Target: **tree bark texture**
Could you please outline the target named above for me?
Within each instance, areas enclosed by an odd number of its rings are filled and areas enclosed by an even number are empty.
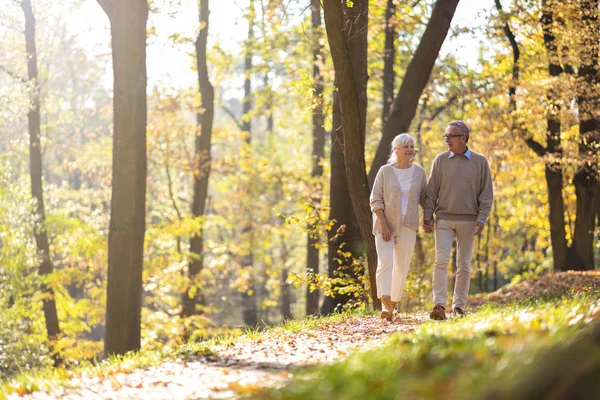
[[[367,74],[367,46],[368,0],[355,1],[352,8],[335,0],[325,0],[323,4],[326,30],[333,60],[342,115],[344,161],[350,196],[362,238],[366,245],[368,268],[371,285],[371,297],[374,306],[379,307],[375,281],[377,261],[374,237],[372,233],[372,215],[368,201],[369,191],[364,154],[367,94],[366,96]]]
[[[322,187],[320,180],[323,175],[323,167],[322,163],[325,156],[325,131],[324,124],[325,120],[323,106],[323,94],[324,90],[323,77],[321,73],[321,66],[324,61],[323,48],[320,42],[322,36],[321,27],[322,23],[321,18],[321,13],[320,0],[312,0],[311,7],[312,32],[313,76],[313,81],[314,99],[315,105],[312,116],[313,147],[312,150],[312,176],[314,181],[318,182],[313,190],[312,200],[317,210],[320,208],[322,196]],[[307,270],[315,274],[319,274],[319,251],[315,246],[319,241],[318,237],[312,237],[308,234],[307,245]],[[319,291],[307,288],[306,295],[306,315],[312,315],[317,314],[319,310]]]
[[[389,152],[390,145],[394,137],[400,133],[407,132],[416,112],[419,99],[428,81],[441,47],[446,37],[459,0],[437,0],[433,8],[429,22],[416,50],[408,66],[400,88],[392,104],[391,111],[383,128],[383,134],[370,169],[368,177],[369,186],[372,187],[376,175],[381,166],[385,165]]]
[[[328,273],[330,278],[334,278],[340,267],[338,260],[343,258],[337,252],[341,243],[345,243],[344,251],[348,251],[355,255],[362,254],[360,230],[357,222],[349,192],[343,153],[344,141],[341,110],[338,91],[334,89],[333,96],[330,168],[330,209],[329,220],[337,221],[332,230],[328,231]],[[338,294],[334,297],[325,297],[321,309],[322,314],[327,315],[333,312],[337,306],[346,304],[351,298],[345,295]],[[344,232],[334,240],[334,237],[341,226],[345,226]],[[344,272],[352,274],[352,270]]]
[[[193,176],[193,190],[192,215],[196,218],[204,217],[207,197],[211,164],[211,142],[214,113],[214,89],[209,80],[207,62],[207,43],[209,23],[209,0],[199,0],[199,9],[200,30],[195,43],[199,88],[201,99],[201,111],[197,113],[197,121],[198,129],[195,140],[195,155],[194,159],[195,165]],[[182,307],[181,316],[186,317],[196,314],[196,306],[200,298],[200,287],[197,282],[198,276],[203,267],[203,232],[201,231],[190,238],[190,250],[192,257],[189,262],[188,276],[189,284],[182,296]]]
[[[41,130],[40,101],[37,62],[35,19],[30,0],[22,0],[21,5],[25,19],[25,31],[28,77],[27,82],[31,83],[31,89],[29,109],[27,115],[30,144],[29,148],[31,188],[34,205],[34,220],[33,229],[38,255],[41,259],[38,269],[39,274],[43,279],[53,272],[53,266],[50,256],[49,241],[45,226],[45,213],[42,178]],[[56,340],[61,333],[59,323],[53,289],[43,281],[40,286],[44,296],[42,302],[48,339],[51,344]]]
[[[113,104],[114,118],[113,158],[111,213],[109,236],[105,354],[122,354],[140,348],[142,292],[143,253],[145,227],[145,200],[147,167],[146,152],[146,130],[147,114],[146,91],[147,76],[146,71],[146,24],[148,16],[148,5],[146,0],[117,1],[97,0],[108,15],[111,25],[111,36],[114,76],[114,99]]]
[[[392,102],[394,98],[394,89],[395,73],[394,69],[395,55],[395,41],[397,24],[395,15],[396,11],[394,0],[387,0],[386,15],[384,54],[383,82],[382,121],[382,126],[385,126],[385,123],[390,112]]]
[[[538,155],[545,157],[545,175],[548,189],[549,219],[554,266],[555,270],[563,271],[568,269],[566,263],[568,247],[566,236],[564,213],[565,209],[562,192],[563,188],[563,167],[560,160],[562,156],[560,110],[561,112],[561,97],[556,83],[552,83],[549,87],[547,93],[548,106],[546,118],[547,120],[546,147],[543,152],[537,152]],[[541,20],[544,43],[548,60],[549,75],[556,82],[564,72],[560,64],[556,41],[552,28],[554,22],[552,6],[543,0],[543,8]],[[530,147],[535,148],[531,145],[529,140]]]
[[[600,88],[599,62],[600,40],[598,21],[599,0],[580,0],[579,7],[583,28],[580,50],[580,58],[581,64],[578,69],[578,76],[577,101],[579,112],[579,164],[573,180],[576,196],[576,216],[572,247],[569,253],[567,262],[569,269],[578,270],[594,270],[594,253],[595,203],[596,187],[598,180],[598,146],[600,146],[600,133],[599,112],[600,100],[598,92]]]

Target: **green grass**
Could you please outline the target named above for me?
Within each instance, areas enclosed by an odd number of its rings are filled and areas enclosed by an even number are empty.
[[[351,316],[366,315],[369,311],[363,308],[352,311],[334,314],[326,317],[311,317],[301,320],[288,320],[279,325],[263,328],[247,328],[243,331],[234,330],[229,334],[217,336],[201,342],[183,344],[170,351],[149,351],[131,352],[124,355],[110,357],[102,361],[82,363],[76,366],[53,368],[23,372],[7,380],[0,380],[0,400],[4,400],[4,393],[15,393],[24,394],[36,391],[50,391],[56,387],[69,387],[69,379],[84,372],[92,376],[105,377],[114,374],[157,365],[166,360],[191,360],[200,356],[214,354],[214,348],[218,346],[225,346],[241,342],[248,342],[258,339],[284,337],[289,334],[314,330],[327,324],[335,324]]]
[[[522,374],[548,361],[544,358],[549,349],[558,349],[576,342],[582,333],[600,320],[600,292],[578,294],[561,299],[537,299],[513,305],[488,305],[465,317],[444,322],[430,321],[418,327],[413,332],[394,335],[387,343],[372,351],[355,353],[342,362],[327,366],[319,366],[301,371],[291,383],[280,389],[259,389],[252,397],[262,399],[392,399],[481,398],[492,394],[498,398],[519,398],[508,394],[517,386]],[[3,392],[28,393],[37,390],[47,391],[59,386],[68,386],[70,378],[83,372],[100,377],[159,364],[168,359],[189,360],[199,356],[212,354],[217,346],[269,338],[283,338],[290,334],[315,330],[329,324],[335,324],[353,316],[371,314],[363,309],[348,313],[336,314],[323,318],[311,318],[287,321],[279,325],[263,329],[248,329],[244,332],[216,337],[206,341],[182,345],[171,351],[138,352],[68,369],[62,368],[23,373],[15,378],[0,384],[0,400]],[[586,345],[582,355],[598,355],[598,363],[584,363],[582,373],[600,366],[600,345]],[[520,398],[537,398],[529,395]]]
[[[354,354],[344,361],[328,366],[315,367],[296,377],[292,383],[281,389],[268,389],[255,393],[253,398],[264,399],[448,399],[484,398],[493,393],[496,398],[518,398],[510,394],[519,384],[520,376],[539,366],[539,360],[545,360],[545,350],[551,349],[557,350],[576,341],[579,335],[600,320],[600,293],[592,293],[567,298],[540,301],[532,300],[516,305],[499,306],[489,305],[464,318],[441,322],[433,321],[426,323],[411,333],[397,335],[379,349]],[[589,352],[583,356],[593,358],[586,365],[594,371],[600,371],[600,344],[585,347]],[[520,398],[538,398],[524,395]]]

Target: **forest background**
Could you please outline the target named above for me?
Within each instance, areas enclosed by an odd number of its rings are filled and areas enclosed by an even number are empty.
[[[137,339],[115,338],[113,351],[163,348],[237,329],[372,302],[365,252],[369,252],[353,214],[339,145],[341,135],[336,131],[334,71],[324,24],[307,1],[232,1],[156,0],[149,3],[147,22],[136,22],[143,29],[145,58],[133,53],[116,61],[117,17],[110,18],[110,1],[4,0],[0,13],[0,225],[0,372],[5,375],[58,362],[76,363],[100,357],[105,346],[108,311],[125,320],[138,319]],[[445,149],[442,135],[447,121],[463,118],[471,127],[470,148],[488,157],[494,178],[495,204],[484,231],[477,239],[472,271],[472,292],[490,292],[508,283],[558,270],[593,269],[599,262],[597,151],[599,142],[596,107],[588,112],[584,105],[597,101],[598,34],[581,34],[598,13],[598,2],[589,1],[588,15],[579,8],[579,2],[513,1],[506,4],[460,0],[443,46],[415,99],[416,110],[407,128],[418,140],[417,162],[429,170],[434,156]],[[143,246],[139,272],[142,303],[128,315],[129,297],[107,299],[111,278],[109,257],[112,198],[114,202],[113,137],[119,116],[113,110],[113,64],[135,67],[133,60],[145,59],[147,68],[145,146],[128,144],[119,149],[125,158],[147,154],[145,210],[141,223]],[[410,69],[427,70],[425,65],[414,64],[437,2],[425,0],[369,1],[366,105],[363,142],[367,174],[372,166],[396,95]],[[433,237],[420,233],[402,309],[423,309],[430,306],[430,277],[434,256]],[[32,195],[35,148],[39,149],[39,190]],[[39,105],[39,135],[31,135],[33,110]],[[27,16],[35,18],[35,42],[27,37]],[[137,270],[128,267],[112,274],[115,283]],[[210,23],[202,19],[201,5],[210,6]],[[31,43],[35,44],[36,76],[32,75]],[[215,112],[209,136],[202,124]],[[30,148],[32,136],[40,139],[39,146]],[[207,105],[212,89],[215,103]]]

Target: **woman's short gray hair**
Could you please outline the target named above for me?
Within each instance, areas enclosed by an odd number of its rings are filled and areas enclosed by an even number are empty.
[[[465,136],[466,138],[466,142],[468,142],[469,138],[469,128],[467,124],[464,121],[460,120],[456,120],[447,124],[447,127],[456,127],[457,129],[460,134]]]
[[[398,147],[403,146],[408,143],[412,142],[414,146],[416,142],[414,138],[408,133],[403,133],[398,135],[392,140],[391,147],[390,155],[388,160],[388,164],[393,164],[397,162],[397,158],[394,150]]]

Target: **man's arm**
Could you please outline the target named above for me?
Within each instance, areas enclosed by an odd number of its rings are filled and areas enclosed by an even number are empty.
[[[477,220],[483,224],[485,224],[487,218],[491,210],[493,202],[493,185],[492,178],[488,161],[484,157],[484,166],[482,170],[481,183],[481,190],[478,199],[478,215]]]
[[[436,157],[433,162],[432,166],[429,180],[427,184],[426,193],[425,203],[423,208],[424,216],[424,221],[432,221],[434,211],[436,207],[440,188],[440,185],[437,168],[437,162],[438,158]]]

